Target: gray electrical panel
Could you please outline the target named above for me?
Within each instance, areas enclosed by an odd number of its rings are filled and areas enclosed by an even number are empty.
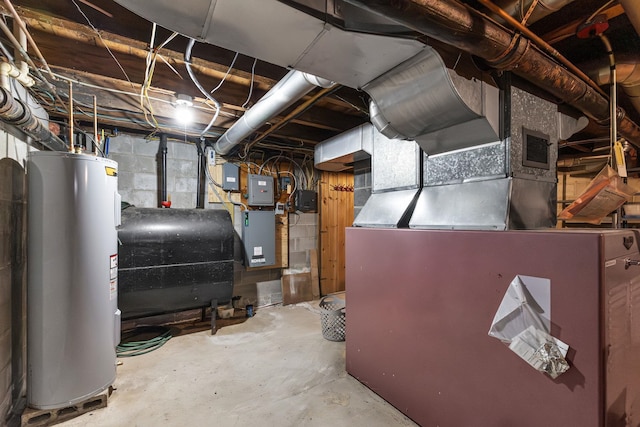
[[[239,168],[237,165],[228,162],[223,164],[223,170],[222,189],[226,191],[240,191]]]
[[[247,186],[248,200],[247,204],[251,206],[274,206],[274,186],[273,177],[265,175],[249,174],[247,176]]]
[[[242,214],[242,238],[247,266],[252,267],[275,265],[275,216],[274,211],[244,211]]]

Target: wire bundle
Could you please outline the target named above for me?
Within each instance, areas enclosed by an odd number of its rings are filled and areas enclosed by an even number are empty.
[[[172,336],[168,328],[161,326],[140,326],[123,334],[120,344],[116,348],[116,353],[117,357],[129,357],[136,356],[148,353],[157,349],[164,345]],[[156,334],[151,338],[145,340],[140,338]]]

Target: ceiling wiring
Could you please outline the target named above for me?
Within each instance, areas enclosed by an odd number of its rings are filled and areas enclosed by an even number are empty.
[[[202,87],[191,67],[191,56],[193,47],[195,43],[195,39],[190,39],[187,45],[184,56],[185,66],[189,75],[191,79],[194,84],[198,89],[205,97],[207,99],[212,102],[216,109],[215,113],[211,120],[208,124],[206,128],[201,132],[201,136],[204,136],[214,123],[216,121],[220,111],[220,105],[216,99]]]
[[[251,82],[248,95],[246,101],[242,104],[241,108],[246,108],[246,106],[250,101],[252,95],[254,83],[255,73],[255,69],[257,62],[257,58],[255,58],[252,66],[251,73]]]
[[[210,91],[211,94],[215,93],[223,84],[228,76],[234,65],[240,53],[236,52],[234,57],[231,63],[223,77],[217,86]]]
[[[102,37],[102,36],[95,26],[92,23],[84,12],[75,0],[71,0],[72,2],[85,19],[88,24],[92,28],[99,38],[111,57],[112,57],[122,72],[128,82],[132,84],[131,80],[121,64],[117,59],[111,50],[105,42]]]

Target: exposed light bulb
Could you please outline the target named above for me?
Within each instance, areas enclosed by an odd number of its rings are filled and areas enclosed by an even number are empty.
[[[175,107],[174,118],[181,124],[185,126],[194,122],[194,115],[192,107],[193,103],[191,97],[187,95],[178,94],[175,103]]]

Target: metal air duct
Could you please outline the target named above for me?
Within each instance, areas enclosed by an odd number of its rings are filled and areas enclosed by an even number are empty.
[[[391,139],[415,139],[427,154],[434,154],[499,140],[499,90],[479,80],[462,78],[453,71],[446,68],[442,59],[433,48],[426,46],[424,51],[364,86],[363,89],[371,96],[370,109],[371,121],[382,134]]]
[[[328,22],[324,2],[312,2],[317,9],[305,7],[311,13],[316,12],[317,17],[277,0],[184,0],[180,2],[173,0],[115,0],[120,4],[143,17],[162,26],[192,38],[263,60],[279,66],[311,73],[353,88],[358,88],[419,52],[424,47],[420,41],[408,38],[398,38],[374,34],[370,31],[356,32],[345,31]]]
[[[373,151],[373,139],[372,124],[366,123],[335,136],[315,146],[314,159],[314,165],[317,169],[326,171],[337,172],[347,170],[352,168],[354,162],[370,157]]]
[[[626,59],[618,60],[616,62],[617,84],[621,86],[630,101],[637,111],[640,112],[640,65],[639,61]],[[591,78],[599,85],[611,84],[611,78],[610,66],[607,64],[592,72],[588,72]]]
[[[526,22],[527,25],[531,24],[553,13],[558,11],[563,7],[573,2],[575,0],[538,0],[531,15]],[[534,0],[494,0],[493,2],[511,16],[521,22],[523,21],[531,6]]]
[[[420,185],[421,173],[420,164],[422,160],[420,147],[410,140],[391,139],[382,134],[371,123],[366,123],[316,145],[314,158],[316,168],[329,171],[340,171],[350,168],[353,162],[371,157],[372,183],[372,193],[354,221],[354,226],[375,227],[407,227],[409,219],[413,211]]]
[[[575,75],[558,64],[536,48],[527,40],[522,38],[513,46],[513,33],[496,24],[471,8],[457,1],[435,0],[346,0],[347,2],[384,16],[432,38],[484,59],[495,69],[509,70],[577,109],[598,123],[608,123],[610,115],[609,101]],[[618,125],[620,134],[635,145],[640,146],[640,127],[619,110]]]
[[[640,33],[640,3],[636,0],[618,0],[622,6],[629,20],[632,24],[639,35]]]
[[[292,70],[272,88],[251,108],[218,139],[214,147],[215,151],[221,155],[226,155],[237,145],[262,126],[270,119],[284,110],[301,98],[315,87],[331,87],[334,83],[328,80],[303,72]]]

